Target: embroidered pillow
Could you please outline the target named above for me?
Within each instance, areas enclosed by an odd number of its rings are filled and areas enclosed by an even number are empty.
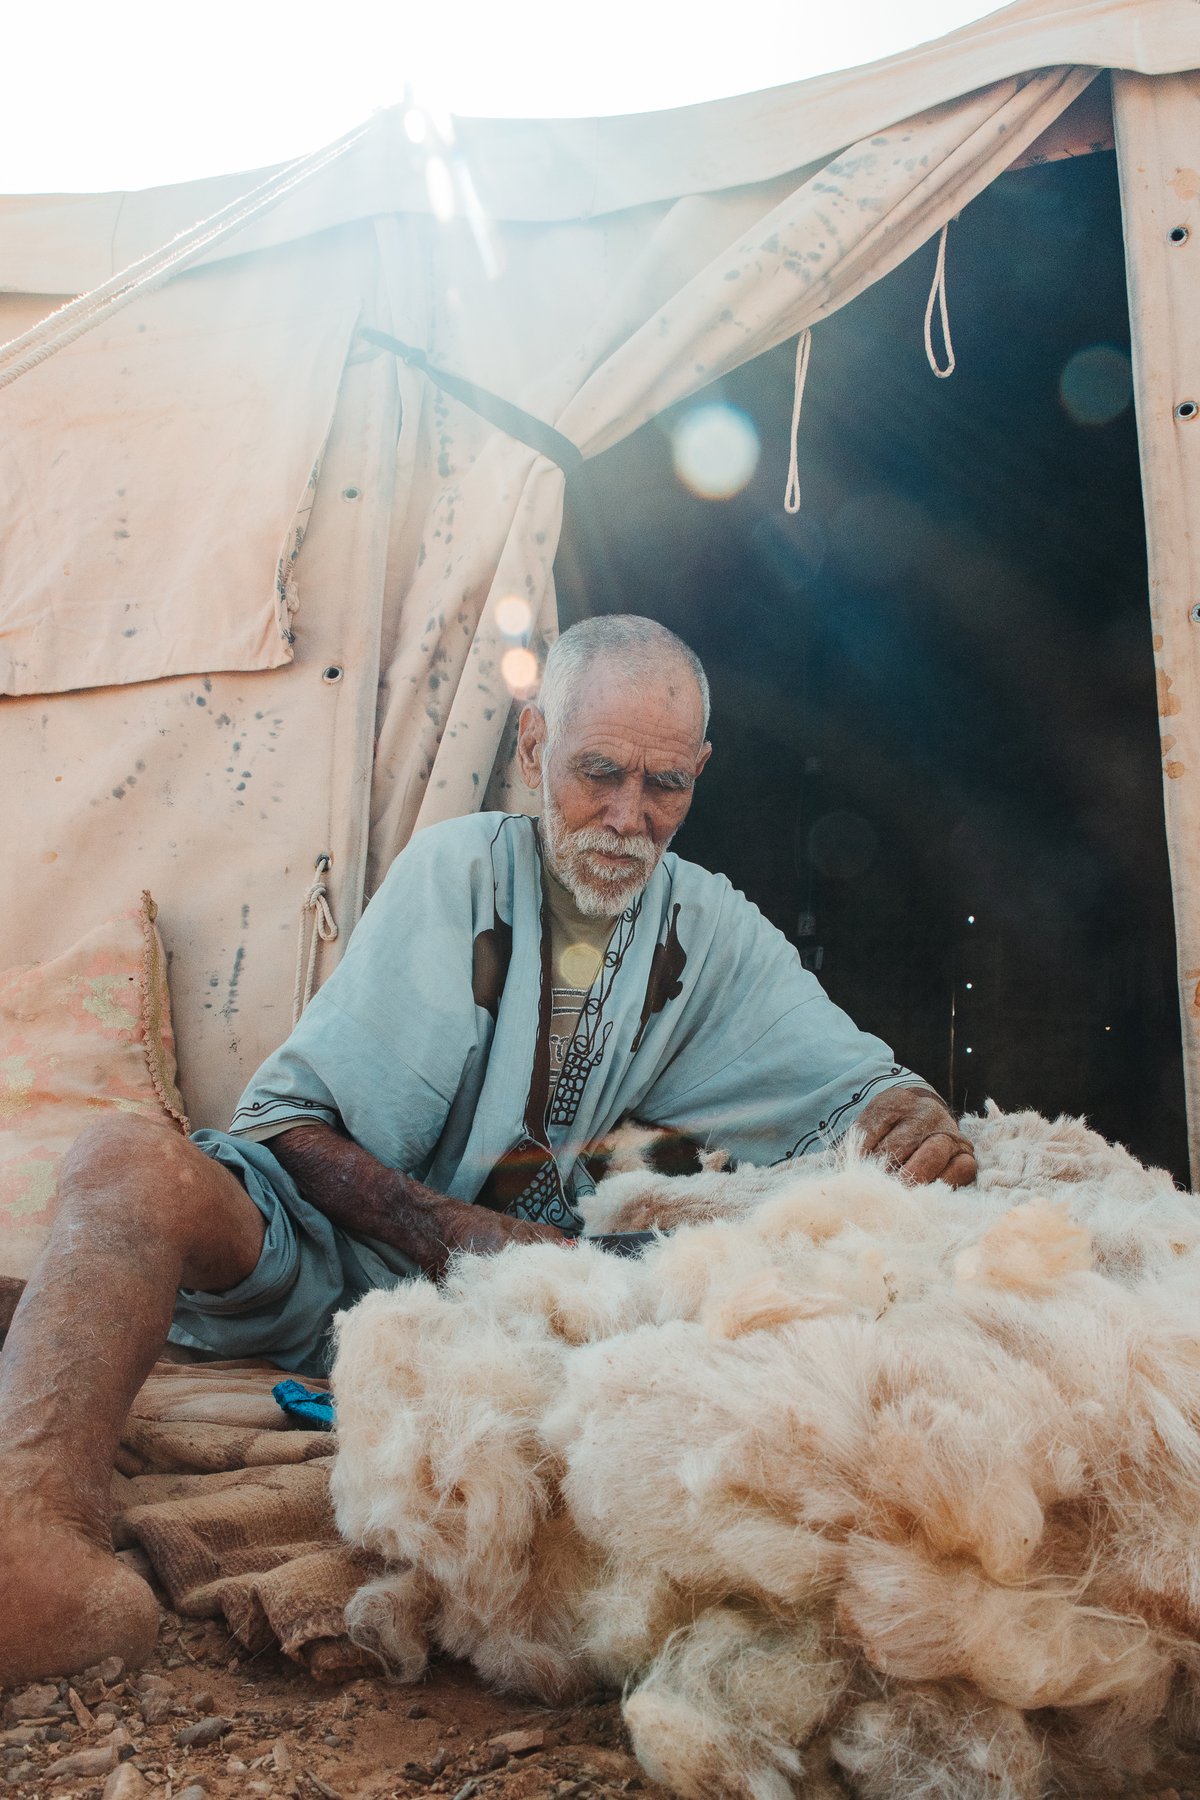
[[[101,1112],[119,1110],[172,1121],[184,1133],[189,1128],[178,1089],[164,950],[155,925],[157,908],[148,892],[138,906],[106,922],[54,960],[0,972],[0,1276],[27,1277],[52,1222],[58,1161],[84,1126]]]

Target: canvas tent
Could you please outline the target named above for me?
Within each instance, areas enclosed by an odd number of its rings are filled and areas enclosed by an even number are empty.
[[[546,422],[589,457],[766,349],[821,321],[924,244],[1057,121],[1102,70],[1111,70],[1134,340],[1194,1168],[1200,1144],[1200,725],[1195,633],[1200,615],[1200,351],[1196,334],[1200,16],[1193,0],[1023,0],[949,37],[863,70],[655,116],[555,123],[456,121],[451,142],[409,139],[401,112],[382,115],[343,153],[188,270],[0,389],[0,651],[10,960],[51,956],[148,885],[167,941],[185,1090],[196,1122],[223,1123],[247,1074],[290,1027],[300,909],[320,872],[339,935],[320,946],[320,975],[334,966],[368,893],[414,829],[484,804],[527,805],[510,772],[498,602],[524,596],[542,641],[556,628],[552,572],[564,491],[564,470],[360,335],[379,328]],[[0,200],[0,337],[9,338],[251,188],[262,176],[239,176],[139,194]]]

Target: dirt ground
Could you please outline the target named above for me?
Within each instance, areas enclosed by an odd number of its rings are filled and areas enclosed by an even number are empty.
[[[249,1657],[221,1626],[164,1613],[157,1652],[143,1670],[128,1673],[114,1661],[71,1682],[43,1683],[0,1694],[0,1793],[26,1800],[241,1800],[403,1800],[409,1796],[443,1796],[447,1800],[603,1800],[634,1794],[641,1800],[669,1800],[667,1791],[646,1779],[629,1751],[615,1698],[600,1695],[557,1711],[489,1694],[466,1667],[442,1661],[421,1685],[398,1687],[381,1678],[358,1678],[338,1687],[319,1687],[305,1671],[275,1652]],[[1129,1782],[1121,1791],[1130,1800],[1200,1800],[1200,1762]]]
[[[132,1674],[109,1663],[71,1683],[42,1683],[0,1696],[0,1792],[65,1800],[220,1800],[236,1795],[262,1800],[359,1800],[426,1795],[456,1800],[604,1800],[631,1793],[643,1800],[665,1800],[665,1791],[646,1780],[629,1752],[615,1699],[605,1696],[556,1711],[488,1694],[465,1667],[443,1663],[418,1687],[398,1687],[381,1678],[358,1678],[341,1687],[319,1687],[303,1669],[275,1653],[249,1658],[220,1626],[165,1613],[157,1653],[144,1669]]]

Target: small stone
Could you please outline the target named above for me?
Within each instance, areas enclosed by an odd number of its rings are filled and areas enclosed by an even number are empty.
[[[175,1742],[181,1746],[203,1746],[216,1742],[233,1728],[233,1721],[221,1715],[204,1718],[175,1732]]]
[[[140,1800],[148,1791],[148,1785],[142,1774],[129,1762],[119,1764],[109,1775],[103,1789],[102,1800]]]
[[[624,1781],[638,1779],[642,1776],[641,1767],[633,1756],[627,1753],[594,1745],[577,1746],[576,1754],[587,1769],[609,1781]]]
[[[429,1771],[433,1776],[441,1776],[450,1760],[450,1752],[442,1745],[428,1765]]]
[[[282,1776],[290,1775],[293,1766],[291,1754],[285,1741],[280,1738],[273,1746],[271,1757],[276,1773]]]
[[[27,1760],[9,1769],[8,1781],[13,1784],[20,1784],[33,1778],[37,1772],[36,1763]]]
[[[226,1763],[226,1772],[231,1775],[242,1775],[248,1773],[248,1766],[241,1758],[234,1756],[229,1756]]]
[[[271,1786],[269,1782],[263,1781],[254,1781],[247,1784],[247,1792],[258,1795],[268,1795],[271,1791]]]
[[[103,1659],[98,1666],[98,1672],[99,1678],[106,1687],[113,1687],[124,1678],[126,1666],[122,1658],[114,1655]]]
[[[141,1700],[140,1709],[143,1720],[148,1727],[163,1724],[170,1718],[174,1709],[174,1699],[170,1691],[151,1690]]]
[[[24,1749],[32,1744],[45,1741],[47,1727],[35,1725],[26,1725],[11,1728],[0,1733],[0,1746]]]
[[[34,1684],[10,1697],[4,1708],[5,1722],[15,1724],[19,1721],[48,1716],[59,1700],[57,1685],[48,1684]]]
[[[199,1714],[209,1715],[215,1711],[215,1701],[213,1695],[207,1691],[202,1691],[192,1695],[187,1703],[191,1710]]]
[[[185,1659],[181,1656],[177,1655],[173,1655],[166,1658],[164,1663],[164,1667],[169,1670],[178,1669],[184,1665]]]
[[[95,1718],[73,1687],[68,1687],[67,1698],[69,1704],[79,1725],[87,1730],[95,1726]]]
[[[140,1696],[153,1692],[174,1693],[172,1683],[162,1676],[151,1672],[147,1672],[138,1676],[133,1684],[135,1692]]]
[[[118,1762],[118,1746],[108,1743],[104,1745],[73,1752],[50,1763],[45,1770],[46,1778],[53,1779],[99,1776],[107,1773],[115,1768]]]
[[[207,1789],[198,1782],[193,1782],[180,1791],[176,1800],[207,1800]]]
[[[513,1756],[525,1755],[543,1748],[545,1743],[545,1733],[542,1728],[537,1729],[515,1730],[495,1735],[487,1740],[490,1746],[504,1751],[506,1755]]]
[[[122,1710],[119,1704],[111,1700],[103,1700],[93,1709],[95,1720],[100,1721],[107,1720],[112,1721],[118,1719],[122,1716]]]
[[[461,1733],[459,1726],[453,1723],[446,1726],[443,1732],[443,1736],[449,1739],[456,1739],[460,1737]],[[410,1714],[410,1717],[414,1715]]]
[[[411,1720],[417,1720],[426,1718],[429,1716],[426,1708],[419,1704],[414,1704],[408,1708],[406,1717]]]

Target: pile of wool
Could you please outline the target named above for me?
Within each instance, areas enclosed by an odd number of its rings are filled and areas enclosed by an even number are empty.
[[[421,1676],[431,1646],[468,1658],[488,1681],[551,1700],[606,1684],[622,1685],[633,1747],[647,1772],[682,1796],[783,1800],[791,1794],[1008,1800],[1110,1787],[1200,1737],[1200,1203],[1075,1121],[993,1113],[965,1124],[980,1162],[975,1188],[911,1187],[852,1149],[796,1165],[668,1178],[634,1167],[602,1183],[588,1209],[590,1231],[670,1226],[639,1261],[548,1244],[458,1260],[445,1282],[371,1294],[341,1320],[334,1380],[341,1442],[332,1481],[340,1529],[390,1564],[350,1605],[351,1630],[405,1680]]]

